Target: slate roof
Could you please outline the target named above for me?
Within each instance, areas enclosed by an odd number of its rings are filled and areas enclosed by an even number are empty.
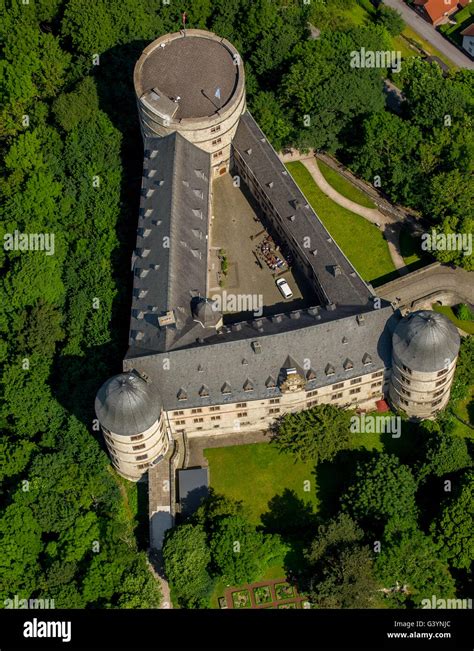
[[[397,356],[400,362],[412,370],[422,372],[434,372],[444,369],[448,360],[448,366],[458,354],[460,345],[460,336],[455,326],[444,315],[431,311],[425,310],[410,313],[400,321],[393,335],[393,351]]]
[[[296,332],[294,328],[281,331],[282,322],[275,325],[276,329],[271,333],[248,330],[241,339],[232,339],[237,333],[217,335],[198,346],[173,351],[170,368],[162,362],[168,355],[163,353],[125,360],[124,369],[135,369],[148,375],[159,391],[166,410],[215,405],[267,398],[281,394],[277,384],[281,381],[283,369],[290,365],[305,373],[309,390],[389,367],[391,362],[391,336],[399,318],[390,306],[360,314],[332,320],[332,313],[328,320],[315,321],[310,315],[301,315],[301,319],[306,321],[306,326],[300,323]],[[353,366],[344,370],[344,363],[349,357]],[[334,374],[326,375],[328,366],[334,368]],[[204,383],[207,390],[200,396],[200,389]],[[312,325],[307,325],[306,317],[312,318]],[[288,315],[283,321],[292,321]],[[179,401],[178,396],[186,398]]]
[[[209,489],[208,468],[193,468],[178,471],[178,480],[179,496],[181,507],[181,512],[184,516],[188,516],[195,512],[200,505],[202,499],[206,498],[209,493]]]
[[[193,320],[191,305],[193,298],[206,295],[207,283],[210,156],[177,133],[162,138],[146,138],[136,249],[132,261],[134,274],[129,355],[167,350],[178,344],[182,345],[197,338],[203,328]]]
[[[206,38],[202,35],[194,36],[187,31],[186,35],[166,42],[164,47],[155,47],[144,60],[139,79],[140,85],[139,91],[146,92],[156,88],[170,99],[180,97],[174,119],[193,118],[212,116],[230,100],[236,88],[238,80],[239,68],[234,62],[231,51],[217,39]],[[214,96],[218,87],[220,91],[220,100]]]
[[[233,145],[248,166],[270,202],[281,217],[280,224],[286,233],[288,239],[296,242],[308,265],[313,271],[314,279],[322,289],[326,297],[326,302],[343,307],[355,306],[366,307],[373,293],[357,273],[343,253],[332,239],[323,224],[306,199],[251,115],[247,110],[240,119]],[[305,246],[308,236],[311,244],[310,249]]]
[[[114,433],[120,435],[128,435],[132,432],[137,434],[146,430],[159,418],[162,405],[157,390],[156,384],[149,383],[134,372],[125,372],[108,379],[98,391],[95,402],[95,409],[96,415],[102,426]]]

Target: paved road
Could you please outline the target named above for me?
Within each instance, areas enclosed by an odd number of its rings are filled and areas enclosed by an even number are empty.
[[[427,41],[435,47],[455,65],[463,68],[474,69],[474,63],[457,48],[453,45],[412,9],[407,6],[403,0],[384,0],[385,5],[397,10],[401,13],[406,24],[417,32]]]
[[[469,272],[459,268],[454,268],[434,263],[416,272],[411,273],[403,277],[376,288],[377,295],[401,306],[408,306],[414,301],[438,293],[447,292],[465,302],[472,304],[474,300],[474,272]],[[437,299],[434,296],[433,301]]]

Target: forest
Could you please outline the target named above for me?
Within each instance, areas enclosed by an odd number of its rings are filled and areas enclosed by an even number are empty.
[[[93,414],[94,396],[103,379],[119,371],[126,348],[131,289],[130,258],[134,245],[143,153],[132,83],[133,67],[143,48],[157,36],[180,29],[182,10],[187,12],[188,27],[208,28],[231,40],[245,59],[248,105],[275,147],[311,147],[333,153],[368,181],[380,175],[384,192],[392,199],[417,210],[436,227],[447,232],[472,231],[472,72],[456,71],[445,77],[437,67],[414,57],[400,72],[406,100],[401,116],[386,110],[382,83],[387,70],[349,68],[348,52],[357,48],[387,49],[393,24],[385,18],[357,27],[346,23],[340,13],[357,0],[339,0],[306,4],[293,0],[94,0],[39,0],[26,3],[2,0],[0,81],[1,215],[0,236],[18,233],[54,234],[55,253],[0,249],[1,278],[0,291],[1,434],[0,603],[13,596],[55,599],[56,608],[146,608],[159,606],[161,595],[148,567],[143,545],[137,544],[135,519],[130,513],[126,490],[111,469]],[[345,502],[348,516],[330,523],[317,540],[343,528],[364,552],[358,528],[346,519],[367,516],[361,505],[353,505],[349,496]],[[441,260],[472,268],[472,259],[450,251],[438,253]],[[320,39],[309,40],[308,22],[322,27]],[[389,514],[380,512],[378,530],[385,535]],[[219,535],[228,537],[241,520],[224,525]],[[322,577],[326,575],[315,550],[312,557]],[[203,514],[200,526],[204,532],[209,520]],[[439,521],[451,518],[447,506]],[[415,509],[411,493],[406,502]]]

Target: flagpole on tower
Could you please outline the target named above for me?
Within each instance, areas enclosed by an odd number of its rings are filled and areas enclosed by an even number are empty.
[[[186,16],[187,18],[186,12],[183,12],[182,15],[182,20],[183,26],[184,36],[186,36]]]

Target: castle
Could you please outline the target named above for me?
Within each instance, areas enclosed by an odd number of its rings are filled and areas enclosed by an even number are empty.
[[[266,430],[277,417],[324,403],[365,411],[374,411],[383,399],[415,418],[433,418],[448,402],[460,341],[456,328],[443,315],[428,311],[413,312],[402,318],[389,303],[378,298],[372,287],[363,281],[323,225],[246,108],[244,66],[238,53],[229,42],[205,30],[188,30],[160,37],[147,47],[135,66],[134,81],[145,151],[136,247],[132,261],[134,281],[128,352],[123,363],[123,373],[106,381],[97,393],[95,408],[114,467],[121,475],[135,482],[161,460],[174,438],[183,432],[189,437]],[[210,242],[214,225],[213,182],[229,173],[240,180],[263,216],[268,229],[290,251],[293,263],[311,289],[312,305],[229,321],[210,296]]]

